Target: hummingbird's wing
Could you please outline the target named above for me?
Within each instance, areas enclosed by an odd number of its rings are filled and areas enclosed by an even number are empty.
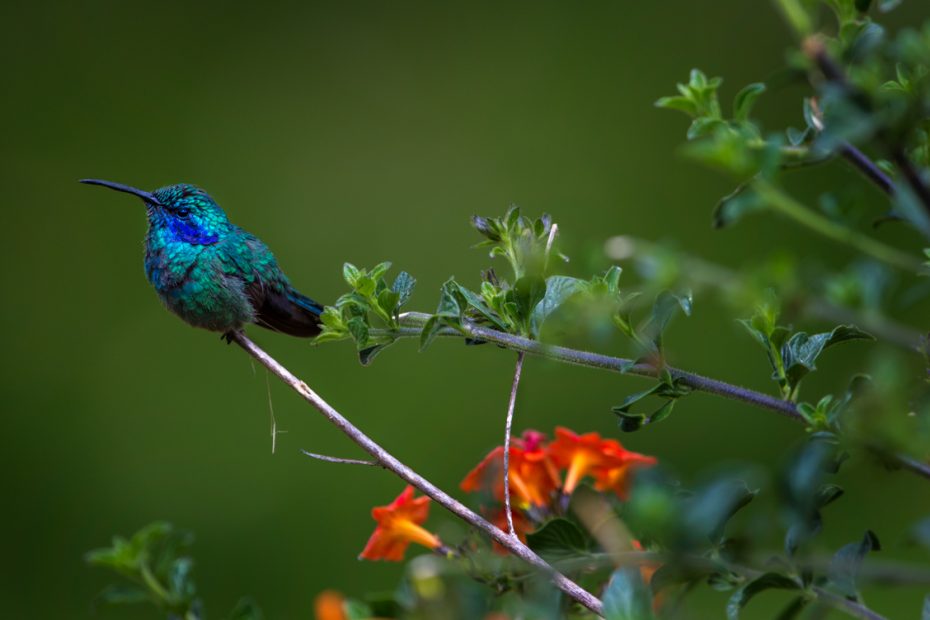
[[[249,233],[243,231],[235,237],[237,242],[224,253],[227,273],[242,278],[245,292],[255,312],[255,323],[265,328],[299,337],[311,337],[320,333],[320,316],[323,310],[321,305],[296,291],[280,268],[273,254],[265,244]]]
[[[280,290],[270,290],[266,288],[260,305],[256,306],[257,313],[256,324],[263,327],[298,337],[313,337],[320,333],[320,315],[322,311],[322,307],[312,300],[304,296],[287,284]]]

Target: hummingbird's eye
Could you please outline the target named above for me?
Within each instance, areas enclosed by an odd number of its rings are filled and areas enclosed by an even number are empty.
[[[176,210],[176,215],[182,219],[186,219],[190,214],[190,209],[185,207],[183,207]]]

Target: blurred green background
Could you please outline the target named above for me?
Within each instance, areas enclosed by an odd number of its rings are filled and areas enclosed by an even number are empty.
[[[450,274],[473,286],[488,261],[467,221],[472,213],[499,214],[513,201],[530,213],[551,212],[562,228],[569,273],[582,276],[606,264],[600,247],[611,234],[676,240],[683,249],[732,265],[776,251],[802,252],[812,260],[840,266],[851,255],[771,216],[756,217],[730,231],[711,231],[710,209],[731,183],[675,156],[685,119],[651,107],[695,66],[726,78],[725,95],[780,68],[791,37],[768,1],[458,4],[373,2],[334,4],[47,2],[3,4],[3,164],[5,317],[2,436],[3,551],[0,608],[9,618],[155,618],[151,609],[93,609],[94,597],[111,576],[85,566],[82,553],[159,518],[196,532],[196,575],[210,617],[221,618],[244,593],[255,597],[270,618],[309,618],[316,592],[330,587],[354,594],[395,586],[402,567],[356,560],[372,528],[369,509],[392,499],[403,486],[386,472],[311,462],[298,449],[353,457],[359,451],[318,415],[217,336],[188,328],[162,308],[142,275],[143,210],[135,199],[76,184],[77,178],[98,176],[150,189],[182,180],[206,187],[236,222],[268,242],[297,287],[328,303],[345,290],[340,273],[344,260],[368,266],[385,259],[419,279],[411,308],[431,311],[440,285]],[[252,336],[372,436],[444,489],[456,491],[460,478],[500,439],[513,356],[497,349],[443,340],[421,355],[413,342],[400,343],[363,369],[346,343],[311,349],[306,343],[252,328]],[[622,439],[630,448],[657,456],[687,480],[732,461],[773,462],[804,435],[800,427],[776,416],[699,394],[680,405],[672,421]],[[516,428],[563,426],[618,435],[609,407],[645,384],[640,380],[529,359],[518,404]],[[906,474],[890,474],[860,458],[843,474],[848,506],[830,512],[824,540],[834,546],[857,539],[871,526],[893,547],[905,526],[930,509],[926,483]],[[675,323],[669,341],[674,364],[769,391],[765,359],[712,298],[701,298],[691,319]],[[810,392],[842,389],[845,375],[866,365],[869,345],[834,356],[828,370],[809,380]],[[767,94],[757,109],[769,126],[800,125],[800,88]],[[916,617],[923,592],[886,590],[870,594],[871,605],[893,617]],[[884,22],[893,29],[930,18],[925,2],[907,2]],[[840,165],[816,169],[816,183],[861,184],[864,195],[874,191]],[[722,617],[724,595],[707,591],[699,596],[706,617]],[[271,449],[268,384],[279,431],[276,454]],[[435,506],[429,523],[441,531],[451,519]],[[746,617],[771,616],[761,598]]]

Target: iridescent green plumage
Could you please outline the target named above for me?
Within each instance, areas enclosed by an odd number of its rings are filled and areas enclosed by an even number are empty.
[[[273,253],[256,237],[229,222],[225,213],[205,191],[192,185],[182,184],[165,187],[150,193],[105,181],[83,180],[137,195],[145,201],[149,223],[145,247],[145,271],[148,279],[167,308],[193,326],[224,333],[238,330],[247,322],[295,336],[308,337],[319,333],[320,305],[296,291],[278,265]]]

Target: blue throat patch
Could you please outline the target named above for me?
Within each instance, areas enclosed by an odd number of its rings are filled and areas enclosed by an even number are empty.
[[[209,245],[217,242],[219,237],[217,233],[208,233],[175,217],[168,217],[169,228],[173,236],[178,240],[195,245]]]

